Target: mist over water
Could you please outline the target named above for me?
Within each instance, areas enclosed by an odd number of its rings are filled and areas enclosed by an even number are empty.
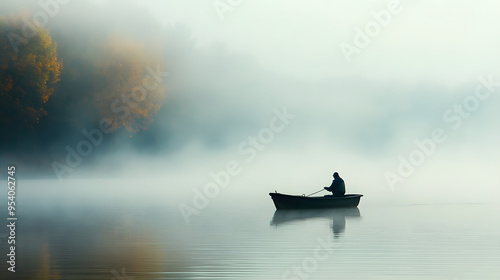
[[[205,1],[51,1],[0,2],[0,35],[15,31],[31,45],[39,37],[27,38],[22,31],[42,12],[48,15],[43,27],[56,47],[61,73],[47,102],[22,99],[38,92],[26,86],[40,72],[24,73],[30,64],[15,64],[26,56],[22,39],[17,57],[8,35],[0,37],[0,101],[2,132],[0,143],[0,164],[16,166],[18,221],[17,273],[13,275],[1,266],[2,279],[119,279],[126,276],[144,279],[499,279],[500,220],[496,217],[500,184],[498,179],[500,79],[498,27],[498,3],[462,1],[451,6],[442,3],[395,1],[378,1],[363,4],[340,1]],[[277,212],[268,193],[308,195],[332,184],[332,172],[339,172],[346,184],[347,193],[363,194],[359,207],[349,210]],[[34,103],[47,112],[36,119],[27,114]],[[8,252],[4,228],[0,233],[0,253]],[[366,29],[371,23],[381,27],[376,36]],[[348,55],[342,47],[348,44],[359,50]],[[3,195],[0,202],[7,210],[8,197]],[[7,211],[0,211],[0,218],[6,222]],[[7,182],[9,174],[2,172],[0,178]],[[21,104],[32,106],[23,113]]]
[[[307,35],[304,29],[297,30],[307,44],[292,43],[290,33],[294,22],[286,14],[279,14],[292,25],[288,28],[274,24],[272,30],[262,30],[271,19],[271,11],[279,6],[258,4],[240,6],[222,21],[209,5],[201,18],[194,19],[193,15],[202,13],[194,2],[170,3],[153,1],[142,4],[131,1],[120,6],[113,2],[98,1],[89,3],[72,3],[60,5],[58,13],[50,18],[46,26],[58,45],[65,71],[53,100],[61,108],[79,103],[72,96],[93,94],[80,86],[100,76],[84,75],[94,62],[85,63],[88,58],[95,59],[102,43],[120,33],[149,51],[159,55],[147,66],[166,74],[162,78],[165,100],[144,131],[130,134],[123,129],[104,135],[103,141],[70,172],[60,172],[62,178],[85,177],[91,175],[117,177],[126,176],[136,169],[150,177],[157,177],[159,171],[202,177],[234,158],[245,164],[245,169],[260,168],[259,173],[252,173],[253,179],[265,183],[266,178],[275,178],[288,186],[294,181],[327,184],[329,174],[336,170],[348,177],[348,182],[365,191],[372,189],[415,190],[419,193],[480,193],[497,194],[498,181],[490,175],[496,168],[498,134],[495,126],[497,97],[496,72],[492,70],[493,60],[471,60],[470,56],[458,55],[456,63],[470,66],[450,81],[450,76],[457,69],[451,64],[446,72],[427,65],[447,65],[438,51],[428,53],[436,62],[426,64],[407,51],[396,52],[398,58],[405,57],[411,67],[396,72],[397,58],[383,55],[402,43],[397,40],[400,29],[411,24],[403,20],[403,13],[394,17],[385,39],[376,37],[356,61],[349,63],[342,57],[331,58],[332,54],[341,54],[337,43],[350,40],[345,32],[333,33],[348,27],[347,23],[361,17],[344,15],[329,5],[310,4],[304,11],[295,10],[300,15],[316,14],[321,21],[312,21],[305,26],[315,27],[316,32]],[[53,128],[41,131],[35,143],[20,134],[18,143],[10,143],[16,152],[5,153],[1,161],[6,164],[18,160],[18,165],[30,171],[20,176],[59,178],[51,163],[57,162],[68,166],[68,148],[76,151],[80,143],[89,139],[81,132],[97,129],[104,116],[98,114],[90,103],[80,102],[88,107],[78,107],[62,116],[64,121],[50,122],[50,111],[45,125]],[[247,146],[257,151],[257,158],[245,163],[248,155],[242,154],[239,146],[269,126],[274,110],[285,111],[295,116],[282,131],[274,133],[264,148]],[[467,111],[465,104],[482,80],[491,81],[489,98],[479,101],[474,110]],[[438,143],[426,153],[415,143],[431,139],[434,129],[442,129],[444,142]],[[14,14],[22,8],[35,13],[41,9],[38,3],[5,5],[4,14]],[[403,10],[413,17],[423,16],[424,4],[407,6],[402,2]],[[486,36],[474,44],[475,48],[485,47],[481,52],[488,53],[496,39]],[[410,39],[425,45],[431,44],[432,33],[415,33]],[[314,80],[308,75],[298,75],[319,61],[331,61],[326,69],[316,64]],[[465,52],[453,41],[442,38],[440,42],[454,48],[450,52],[460,54]],[[412,165],[410,172],[398,172],[402,157]],[[387,183],[386,171],[402,178],[393,184]],[[263,16],[264,22],[254,22],[248,17],[252,12]],[[266,41],[257,38],[274,32],[281,35]],[[413,164],[409,158],[414,151],[425,153],[422,160],[417,154]],[[345,12],[361,8],[344,2]],[[240,44],[249,41],[260,42],[259,48]],[[329,51],[315,51],[314,46],[330,46]],[[277,62],[270,58],[271,54],[288,57]],[[251,28],[254,32],[236,32],[237,27]],[[435,25],[443,30],[448,27],[435,18]],[[383,2],[367,9],[377,10],[385,7]],[[385,61],[376,67],[371,62],[377,58]],[[294,10],[300,4],[293,2],[286,9]],[[171,14],[174,9],[192,12],[177,14]],[[361,72],[364,58],[370,66]],[[394,42],[382,49],[377,43]],[[465,112],[454,110],[458,103]],[[458,78],[466,72],[471,74],[464,79]],[[478,23],[470,29],[485,28]],[[85,45],[82,40],[90,40],[95,43]],[[401,77],[412,72],[412,79]],[[425,73],[434,73],[432,78],[426,78]],[[465,36],[456,40],[470,41]],[[90,18],[80,11],[92,13]],[[122,111],[111,113],[121,117]],[[474,191],[470,191],[469,184],[474,184]],[[302,64],[295,60],[303,56]],[[415,45],[413,51],[422,51]],[[6,152],[13,149],[3,146]],[[275,52],[281,48],[287,52]]]

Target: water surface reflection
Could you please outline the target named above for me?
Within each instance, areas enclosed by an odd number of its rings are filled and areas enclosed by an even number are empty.
[[[327,219],[331,220],[331,227],[334,237],[337,238],[345,231],[346,223],[346,218],[361,218],[360,210],[356,207],[352,207],[350,208],[322,209],[291,210],[276,210],[270,223],[272,225],[277,227],[284,224],[293,223],[304,222],[308,220],[315,219]]]
[[[114,279],[118,280],[179,279],[250,279],[273,280],[280,279],[295,266],[303,267],[304,262],[314,257],[317,248],[325,243],[332,246],[327,260],[319,261],[316,269],[308,273],[309,279],[321,280],[336,279],[500,279],[500,220],[494,217],[500,210],[499,205],[472,205],[370,206],[363,203],[359,208],[320,210],[275,210],[267,196],[250,199],[235,204],[242,199],[239,194],[214,201],[187,225],[177,208],[178,202],[149,190],[138,193],[125,193],[120,183],[120,193],[98,197],[93,195],[109,186],[105,184],[96,185],[99,189],[80,191],[60,189],[50,191],[46,188],[38,189],[39,181],[35,187],[19,195],[19,227],[17,232],[16,275],[0,270],[0,279]],[[5,255],[7,243],[0,230],[0,252]],[[154,196],[161,198],[161,202],[154,203],[149,200]],[[6,213],[0,211],[0,219],[5,221]]]

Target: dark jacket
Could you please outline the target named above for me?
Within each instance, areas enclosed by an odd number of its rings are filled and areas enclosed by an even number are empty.
[[[325,188],[326,190],[331,191],[333,195],[337,196],[341,196],[345,194],[345,184],[343,179],[339,177],[336,179],[334,179],[330,187]]]

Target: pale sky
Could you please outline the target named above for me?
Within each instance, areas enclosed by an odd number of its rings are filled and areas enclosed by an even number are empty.
[[[362,76],[371,79],[421,81],[429,80],[458,85],[476,78],[480,74],[498,72],[500,37],[495,35],[500,22],[498,15],[500,5],[499,1],[395,1],[401,11],[391,15],[391,19],[361,52],[352,56],[352,62],[348,63],[340,48],[340,43],[354,44],[355,27],[363,29],[373,18],[372,14],[388,9],[389,1],[337,1],[317,0],[309,1],[243,0],[231,10],[223,12],[224,20],[219,18],[214,6],[218,1],[189,1],[162,1],[144,2],[164,23],[183,22],[191,28],[198,43],[202,46],[223,42],[232,50],[253,55],[261,64],[283,73],[316,79],[320,77]]]

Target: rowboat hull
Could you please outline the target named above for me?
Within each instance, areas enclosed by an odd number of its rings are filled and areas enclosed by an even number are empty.
[[[277,193],[269,193],[277,209],[318,209],[333,208],[352,207],[356,207],[359,205],[360,199],[363,195],[359,194],[348,194],[343,196],[335,197],[331,196],[311,197],[289,195]]]

